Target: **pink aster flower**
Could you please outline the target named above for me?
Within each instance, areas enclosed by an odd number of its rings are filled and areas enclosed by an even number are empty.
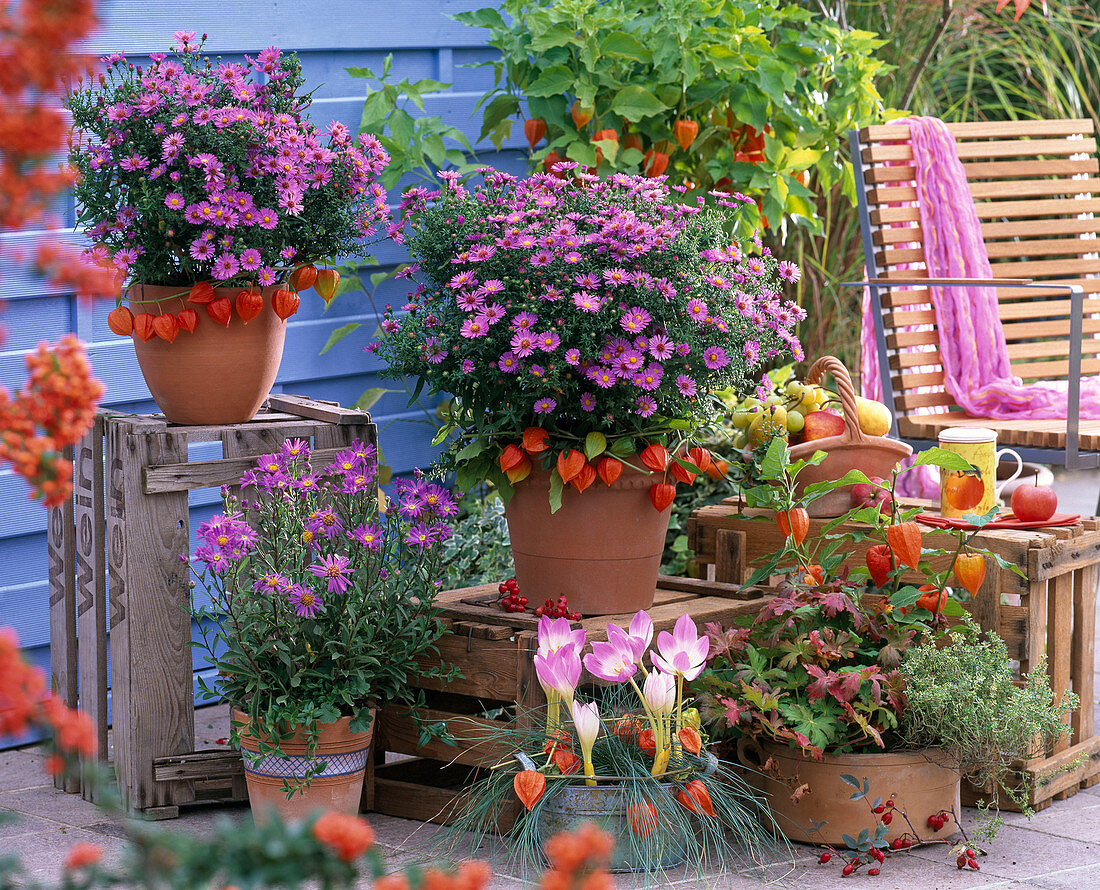
[[[755,364],[759,361],[760,355],[760,346],[753,340],[748,340],[744,345],[742,351],[746,361],[750,364]]]
[[[557,349],[560,344],[560,337],[556,332],[550,331],[546,331],[537,335],[537,343],[540,350],[547,352],[552,352]]]
[[[257,249],[250,248],[243,251],[240,256],[240,268],[247,271],[254,271],[260,267],[262,261],[260,253]]]
[[[516,373],[519,369],[519,363],[516,356],[513,352],[509,351],[502,354],[498,361],[498,368],[506,373]]]
[[[536,401],[534,405],[534,411],[538,414],[551,414],[557,406],[557,404],[555,400],[551,398],[543,398]]]
[[[641,396],[636,401],[636,413],[643,418],[647,418],[653,415],[657,409],[657,403],[651,396]]]
[[[327,580],[327,592],[344,594],[349,586],[347,575],[350,563],[349,558],[339,555],[330,555],[321,559],[320,563],[308,566],[309,573]]]
[[[586,412],[593,412],[596,406],[596,398],[590,393],[581,393],[580,400],[581,408]]]
[[[719,369],[729,364],[730,360],[721,346],[712,346],[704,349],[704,363],[708,369],[715,370]]]
[[[223,253],[216,258],[211,271],[213,277],[220,280],[224,280],[232,278],[239,271],[239,262],[236,256],[230,253]]]
[[[295,584],[286,591],[287,599],[298,617],[313,618],[321,610],[323,603],[320,595],[300,584]]]
[[[677,388],[681,395],[687,398],[695,397],[697,390],[697,385],[694,379],[684,373],[677,376],[675,383]]]
[[[688,302],[687,310],[690,317],[701,323],[709,316],[709,311],[705,302],[696,298]]]
[[[533,354],[535,347],[535,339],[532,334],[524,330],[518,330],[511,339],[510,345],[515,356],[521,358],[525,358]]]
[[[479,338],[485,335],[488,331],[488,325],[480,315],[472,318],[467,318],[462,325],[460,332],[462,337],[470,339]]]

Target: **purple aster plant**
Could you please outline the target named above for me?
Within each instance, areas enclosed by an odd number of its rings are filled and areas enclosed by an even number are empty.
[[[478,182],[464,187],[449,173],[437,188],[415,187],[400,202],[400,238],[419,267],[418,311],[384,312],[376,351],[393,377],[414,377],[429,394],[448,394],[450,446],[443,463],[473,483],[488,477],[508,493],[510,486],[498,463],[504,446],[520,443],[525,429],[537,426],[547,431],[551,473],[556,455],[595,432],[606,446],[660,442],[673,451],[703,440],[723,409],[718,393],[747,394],[769,362],[782,362],[801,352],[795,333],[801,312],[780,294],[797,279],[796,267],[766,251],[760,238],[734,235],[744,204],[724,194],[707,203],[686,203],[662,181],[620,174],[604,179],[584,173],[573,163],[562,163],[554,171],[518,179],[488,168]],[[484,299],[484,309],[470,314],[474,298]],[[439,348],[424,349],[427,337],[438,338]]]
[[[449,490],[419,473],[394,480],[389,488],[391,509],[383,510],[377,485],[378,455],[373,443],[354,441],[321,464],[305,439],[292,439],[271,454],[261,456],[242,477],[240,489],[223,487],[224,511],[202,523],[197,530],[198,546],[189,561],[195,578],[191,609],[203,636],[200,646],[219,677],[206,691],[246,708],[265,734],[276,736],[279,725],[316,725],[318,712],[351,715],[353,728],[365,729],[377,700],[413,703],[418,676],[442,674],[424,659],[441,632],[434,604],[442,571],[442,543],[450,537],[449,523],[459,510]]]

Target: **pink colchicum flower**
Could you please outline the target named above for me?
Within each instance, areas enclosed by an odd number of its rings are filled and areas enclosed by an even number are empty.
[[[654,666],[665,673],[682,676],[685,680],[693,680],[700,674],[705,664],[709,649],[709,640],[705,635],[700,638],[696,625],[688,615],[683,615],[677,620],[672,635],[663,630],[657,637],[657,648],[660,652],[651,652],[650,657]]]
[[[676,702],[676,679],[674,675],[655,670],[649,673],[643,686],[643,698],[645,703],[654,715],[665,717],[669,716],[673,713]]]
[[[590,777],[595,775],[594,767],[592,761],[592,748],[600,730],[600,718],[596,703],[581,704],[574,701],[572,707],[572,715],[583,757],[585,775]],[[590,778],[586,780],[586,785],[594,786],[598,783]]]
[[[583,650],[586,640],[586,633],[584,629],[572,629],[569,620],[565,618],[552,619],[544,615],[539,617],[538,630],[538,653],[545,656],[557,651],[571,644],[578,655]]]
[[[574,645],[570,643],[545,655],[540,653],[535,655],[533,659],[538,679],[548,697],[555,692],[563,700],[572,702],[576,687],[579,682],[582,670],[581,659]]]
[[[611,624],[607,626],[608,638],[607,642],[594,642],[591,647],[592,651],[584,657],[584,666],[596,677],[613,682],[625,682],[631,679],[638,670],[638,666],[634,661],[634,646],[629,636],[618,625]]]
[[[652,620],[646,611],[642,610],[634,615],[629,625],[628,632],[635,663],[642,667],[642,660],[652,641],[654,629]]]

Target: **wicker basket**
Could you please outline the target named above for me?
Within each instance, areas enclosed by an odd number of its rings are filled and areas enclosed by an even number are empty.
[[[905,443],[890,438],[866,435],[860,430],[855,391],[848,371],[840,360],[832,356],[824,356],[813,364],[804,381],[809,384],[818,384],[827,373],[832,373],[836,381],[846,426],[845,433],[792,446],[789,450],[791,460],[808,459],[817,451],[827,452],[826,460],[816,466],[806,466],[798,476],[796,493],[800,496],[807,485],[841,478],[852,469],[859,469],[869,476],[889,477],[893,468],[898,462],[912,454],[912,448]],[[807,507],[810,516],[819,518],[840,516],[851,508],[850,485],[816,498]]]

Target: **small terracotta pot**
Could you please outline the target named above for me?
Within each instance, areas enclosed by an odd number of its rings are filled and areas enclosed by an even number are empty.
[[[372,709],[370,727],[367,731],[352,733],[349,729],[351,718],[345,717],[334,723],[323,724],[315,755],[311,758],[306,755],[307,743],[299,727],[291,738],[280,745],[288,757],[267,756],[254,765],[244,757],[245,773],[250,803],[255,821],[262,825],[274,811],[285,821],[299,821],[319,810],[334,810],[351,815],[358,814],[376,715]],[[283,787],[284,779],[303,776],[310,762],[327,761],[326,769],[310,781],[309,787],[287,800]],[[258,739],[250,732],[250,719],[247,713],[234,708],[231,715],[235,724],[244,724],[239,731],[242,749],[254,753],[258,751]]]
[[[627,468],[610,488],[598,479],[583,493],[566,484],[560,510],[551,514],[549,502],[550,471],[535,468],[527,479],[517,484],[505,511],[518,584],[532,609],[564,593],[570,610],[588,614],[625,614],[652,606],[672,507],[656,512],[649,499],[649,488],[659,477]]]
[[[270,392],[280,367],[287,325],[272,309],[271,300],[275,287],[263,289],[265,304],[259,315],[245,325],[235,311],[228,327],[222,326],[208,316],[204,306],[186,303],[186,288],[133,285],[126,296],[133,312],[176,313],[187,307],[197,310],[198,320],[194,332],[180,331],[172,344],[156,336],[147,341],[132,337],[138,362],[151,394],[168,421],[188,425],[217,425],[246,422],[255,415]],[[217,288],[214,294],[235,300],[242,288]]]
[[[750,769],[745,776],[747,782],[765,794],[776,824],[787,838],[796,842],[845,846],[844,833],[856,838],[864,827],[873,830],[874,822],[868,803],[879,797],[886,802],[893,794],[896,809],[904,810],[922,838],[951,835],[957,828],[951,820],[939,833],[927,825],[927,818],[942,811],[961,813],[959,768],[947,765],[934,750],[887,753],[824,755],[821,761],[815,761],[796,750],[766,743],[753,750],[742,741],[737,748],[738,759]],[[846,773],[859,781],[868,780],[868,800],[849,800],[855,789],[839,778]],[[911,830],[899,812],[888,827],[887,842]],[[797,803],[791,798],[794,791],[804,784],[808,787]],[[817,830],[813,830],[816,823],[825,823]]]

